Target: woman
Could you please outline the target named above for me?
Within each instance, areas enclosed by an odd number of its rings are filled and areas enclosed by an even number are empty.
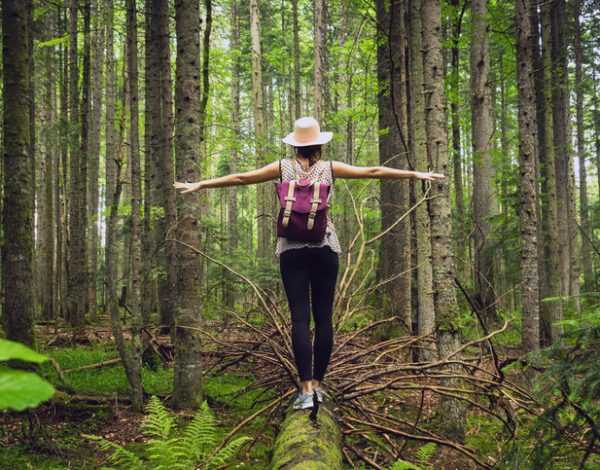
[[[331,219],[327,216],[326,235],[321,243],[294,242],[278,236],[276,253],[279,258],[281,276],[291,312],[292,324],[292,348],[301,384],[301,389],[293,404],[294,409],[313,408],[313,391],[319,403],[323,401],[321,384],[327,368],[333,344],[332,310],[338,271],[338,255],[342,251]],[[286,136],[282,141],[296,148],[297,156],[295,160],[286,159],[273,162],[257,170],[191,183],[174,182],[174,187],[188,193],[208,188],[259,183],[279,178],[283,181],[303,178],[328,184],[333,188],[334,178],[412,178],[434,180],[444,178],[443,174],[400,170],[383,166],[367,167],[352,166],[341,162],[321,160],[321,146],[331,140],[332,132],[321,132],[318,122],[312,118],[301,118],[294,123],[294,131]],[[315,323],[314,354],[314,369],[312,368],[313,350],[310,339],[310,299]]]

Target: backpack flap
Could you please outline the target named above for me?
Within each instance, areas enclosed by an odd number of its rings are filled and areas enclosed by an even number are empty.
[[[296,198],[292,202],[291,208],[294,212],[305,213],[311,212],[313,204],[312,199],[320,199],[315,210],[320,211],[327,207],[327,201],[330,190],[330,185],[323,183],[319,183],[318,197],[314,198],[315,187],[312,181],[308,184],[302,185],[297,180],[280,182],[274,182],[275,187],[279,198],[280,205],[284,210],[286,207],[286,197],[292,197]],[[293,181],[293,186],[290,193],[290,187]]]

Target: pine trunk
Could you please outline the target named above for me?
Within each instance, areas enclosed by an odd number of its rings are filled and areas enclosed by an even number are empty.
[[[536,107],[533,83],[533,54],[530,40],[531,32],[531,21],[530,17],[532,6],[530,0],[520,0],[517,2],[516,21],[518,98],[519,140],[519,154],[520,194],[519,214],[521,241],[522,308],[522,352],[527,353],[538,349],[540,344],[538,254],[538,232],[536,179],[535,166],[535,150],[537,129],[536,120]]]
[[[175,322],[175,364],[173,394],[175,408],[197,408],[203,400],[204,394],[202,386],[201,361],[201,335],[199,330],[202,325],[200,307],[202,283],[202,271],[199,257],[188,245],[197,250],[201,249],[200,203],[198,198],[193,195],[183,195],[179,204],[177,237],[181,242],[178,247],[178,281],[177,290],[178,298]],[[181,181],[200,181],[200,122],[199,118],[200,102],[200,69],[198,60],[200,52],[199,41],[200,27],[199,20],[200,16],[198,0],[175,0],[177,46],[176,75],[175,144],[177,163],[177,179]]]
[[[473,25],[472,41],[470,51],[471,79],[471,95],[472,117],[471,123],[473,158],[473,217],[475,226],[474,233],[474,258],[475,296],[485,322],[490,326],[498,323],[495,305],[493,244],[491,239],[492,229],[490,218],[496,213],[492,184],[493,168],[491,158],[492,132],[493,128],[490,84],[489,77],[490,66],[488,44],[488,26],[486,16],[487,0],[472,0],[471,5],[471,14]]]
[[[420,14],[421,0],[410,0],[410,73],[410,106],[411,112],[410,121],[410,134],[411,150],[417,171],[427,171],[429,167],[427,155],[423,85],[423,60],[421,30],[422,26]],[[426,202],[417,206],[415,226],[416,236],[418,314],[417,318],[418,336],[429,334],[433,331],[435,324],[435,314],[433,294],[431,240],[430,221]],[[420,349],[420,358],[427,361],[436,359],[435,343],[426,348]],[[415,195],[418,200],[425,196],[424,185],[417,181],[415,185]]]
[[[252,46],[252,88],[256,159],[256,168],[264,166],[266,162],[264,153],[266,132],[265,127],[262,69],[262,62],[259,9],[257,0],[250,0],[250,7],[251,38]],[[257,187],[257,208],[258,216],[257,220],[258,232],[258,255],[261,273],[262,272],[271,247],[271,229],[270,206],[271,186],[266,183],[259,183]]]
[[[5,296],[3,304],[4,331],[7,339],[35,347],[34,316],[34,295],[33,250],[34,246],[33,195],[33,175],[30,156],[30,116],[29,103],[32,98],[30,84],[30,59],[33,51],[29,48],[30,27],[31,3],[18,0],[2,0],[3,63],[3,91],[4,121],[3,132],[4,140],[3,169],[4,181],[2,223],[3,233],[2,256],[2,291],[13,294]]]
[[[551,31],[552,37],[551,52],[553,68],[552,75],[552,93],[557,194],[557,219],[563,222],[559,224],[559,249],[561,268],[561,282],[563,295],[572,296],[571,304],[575,311],[579,311],[579,300],[580,254],[578,238],[579,234],[576,217],[575,188],[571,141],[572,131],[570,112],[569,85],[567,66],[567,54],[565,40],[565,0],[553,0],[551,11]]]
[[[562,305],[560,300],[556,298],[561,296],[559,241],[557,207],[557,196],[553,118],[552,97],[552,80],[550,4],[545,2],[541,7],[543,76],[544,104],[544,166],[545,170],[544,187],[542,194],[542,207],[544,218],[546,274],[547,287],[543,290],[545,295],[555,299],[542,303],[541,319],[542,323],[541,338],[543,346],[556,341],[562,332],[562,328],[553,324],[562,319]]]
[[[90,217],[88,230],[89,268],[88,299],[90,319],[95,320],[97,315],[97,286],[99,230],[98,217],[99,195],[99,175],[102,103],[104,47],[104,39],[103,10],[97,2],[94,13],[92,59],[92,91],[90,123],[89,160],[89,180],[88,203]]]
[[[404,1],[395,0],[388,4],[382,0],[376,3],[378,22],[382,28],[379,32],[381,41],[377,49],[379,91],[378,95],[379,123],[380,134],[379,139],[379,156],[380,164],[393,168],[405,168],[410,166],[407,157],[408,152],[407,141],[408,105],[405,89],[406,83],[406,39]],[[410,220],[408,217],[393,227],[381,240],[379,276],[383,291],[381,311],[382,318],[394,315],[399,316],[405,332],[412,333],[411,291]],[[408,210],[409,198],[409,183],[407,179],[382,179],[381,184],[381,230],[387,230]],[[385,335],[392,336],[400,331],[386,328]]]
[[[592,254],[590,240],[591,231],[590,233],[589,211],[587,191],[586,153],[585,148],[583,104],[583,100],[584,86],[582,68],[583,60],[581,42],[581,27],[579,18],[581,13],[581,0],[578,0],[574,6],[574,13],[573,17],[574,27],[575,78],[576,106],[576,127],[578,163],[579,163],[580,207],[579,211],[581,223],[582,235],[581,259],[583,260],[584,280],[584,292],[590,292],[594,290],[594,283],[592,263]]]
[[[454,287],[454,258],[451,233],[449,185],[445,181],[432,182],[432,199],[430,207],[433,262],[434,305],[436,314],[437,342],[440,357],[443,358],[455,352],[459,346],[459,331],[457,325],[459,314]],[[443,63],[441,37],[441,16],[439,0],[424,0],[421,8],[422,30],[424,57],[424,85],[427,151],[432,164],[432,171],[448,175],[448,154],[443,71]],[[466,416],[464,402],[455,398],[443,397],[438,410],[441,428],[446,436],[459,442],[464,441],[465,434]],[[458,386],[456,379],[448,379],[445,386]],[[455,366],[448,366],[455,372],[459,372]]]

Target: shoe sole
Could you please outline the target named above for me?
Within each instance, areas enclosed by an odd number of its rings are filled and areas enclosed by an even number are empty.
[[[301,406],[293,406],[293,409],[298,410],[305,409],[314,408],[314,403],[312,404]]]

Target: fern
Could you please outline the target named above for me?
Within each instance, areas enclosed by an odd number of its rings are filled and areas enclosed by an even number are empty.
[[[208,457],[221,444],[216,437],[216,429],[214,416],[206,401],[202,405],[192,420],[183,431],[178,432],[175,419],[157,397],[151,396],[141,428],[144,435],[155,438],[148,441],[145,445],[145,455],[148,461],[144,461],[128,450],[99,436],[86,436],[98,442],[102,450],[114,452],[109,459],[115,466],[134,470],[143,469],[166,470],[190,470],[199,466],[203,468],[215,468],[227,463],[250,438],[243,436],[229,442],[207,461]]]
[[[185,446],[190,452],[189,457],[197,460],[199,459],[204,460],[209,454],[211,450],[215,448],[217,443],[215,435],[216,431],[214,423],[214,417],[206,401],[201,406],[193,420],[187,426],[183,435],[183,442]]]
[[[429,470],[433,468],[428,465],[429,460],[437,448],[437,443],[429,442],[418,449],[415,453],[416,457],[419,462],[419,464],[425,466],[423,467],[419,466],[410,462],[400,459],[395,462],[389,470]]]
[[[427,463],[437,448],[437,444],[433,442],[429,442],[419,448],[416,452],[416,456],[420,463]]]
[[[227,443],[226,446],[219,450],[207,463],[207,468],[214,468],[222,465],[233,457],[244,443],[251,439],[251,438],[247,436],[243,436],[238,438]]]
[[[104,451],[113,451],[112,455],[109,457],[109,461],[118,466],[127,468],[133,470],[142,469],[146,468],[138,457],[133,453],[118,444],[112,442],[102,437],[93,435],[82,434],[82,436],[98,442],[101,450]]]
[[[167,439],[175,427],[175,418],[169,414],[166,408],[157,396],[151,396],[149,403],[146,408],[147,413],[148,413],[143,422],[141,431],[147,436]]]
[[[392,466],[389,470],[423,470],[422,468],[416,465],[406,461],[402,460],[397,460]]]

